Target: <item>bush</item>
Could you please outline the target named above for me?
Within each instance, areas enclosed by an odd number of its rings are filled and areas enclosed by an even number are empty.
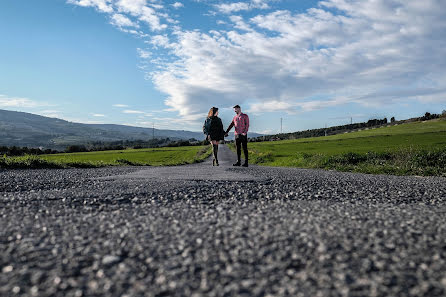
[[[7,156],[0,157],[0,168],[11,169],[23,169],[27,168],[31,169],[52,168],[64,168],[64,166],[56,162],[47,161],[36,156],[30,155],[18,157],[5,157]]]
[[[120,165],[124,165],[133,166],[143,165],[142,164],[125,159],[118,159],[114,161]]]
[[[71,145],[73,146],[68,146],[65,151],[67,153],[83,152],[87,152],[88,151],[86,147],[82,145]]]

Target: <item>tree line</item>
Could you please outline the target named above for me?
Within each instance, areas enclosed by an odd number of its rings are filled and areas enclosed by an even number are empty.
[[[317,137],[339,134],[369,128],[373,128],[378,127],[389,124],[387,117],[382,119],[371,119],[366,122],[355,123],[330,127],[326,128],[311,129],[303,131],[294,132],[290,133],[284,133],[272,135],[268,135],[262,136],[255,138],[250,139],[251,142],[257,142],[279,140],[288,140],[304,138]],[[392,117],[390,121],[391,124],[419,121],[423,121],[435,119],[442,117],[446,117],[446,109],[440,114],[433,114],[426,112],[424,116],[410,119],[406,120],[396,121],[395,117]]]
[[[0,147],[0,156],[16,156],[31,155],[35,155],[50,154],[59,153],[59,151],[50,149],[33,148],[23,147],[11,146],[13,147],[1,146]]]
[[[155,139],[145,140],[140,139],[138,140],[127,140],[108,142],[97,141],[85,144],[71,145],[67,146],[64,150],[58,150],[39,148],[33,148],[13,146],[9,147],[5,146],[0,146],[0,156],[13,156],[36,155],[64,153],[89,152],[96,151],[106,151],[115,150],[136,149],[167,147],[190,146],[195,146],[208,144],[207,140],[199,141],[193,138],[186,140],[173,140],[169,138],[164,138],[160,139],[156,138]]]
[[[89,143],[85,145],[72,145],[68,146],[65,150],[66,153],[82,152],[99,151],[119,150],[132,149],[154,148],[165,147],[191,146],[196,145],[201,145],[204,143],[193,138],[186,140],[173,140],[169,138],[153,138],[155,139],[145,140],[140,139],[138,140],[126,140],[110,142],[95,142]]]

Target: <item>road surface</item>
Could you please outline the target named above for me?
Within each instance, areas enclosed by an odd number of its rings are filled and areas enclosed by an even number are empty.
[[[205,163],[175,167],[126,167],[91,169],[45,170],[0,170],[0,296],[328,296],[446,296],[446,179],[433,177],[401,177],[344,173],[331,171],[265,167],[233,168],[234,156],[226,147],[221,146],[220,167],[212,167],[210,159]]]

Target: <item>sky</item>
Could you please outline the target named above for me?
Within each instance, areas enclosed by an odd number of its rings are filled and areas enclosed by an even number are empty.
[[[180,130],[200,131],[207,112],[213,105],[219,108],[224,125],[228,125],[234,114],[232,106],[238,103],[250,117],[251,131],[266,134],[280,132],[283,118],[283,133],[363,121],[375,118],[394,117],[398,120],[422,115],[426,112],[439,113],[446,109],[446,2],[442,0],[247,0],[227,1],[205,0],[0,0],[0,109],[29,112],[84,123],[107,123]]]

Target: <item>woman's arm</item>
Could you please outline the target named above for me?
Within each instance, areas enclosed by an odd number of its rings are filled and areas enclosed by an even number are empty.
[[[203,133],[206,135],[210,134],[209,133],[207,126],[206,128],[207,118],[204,122],[203,129]]]

